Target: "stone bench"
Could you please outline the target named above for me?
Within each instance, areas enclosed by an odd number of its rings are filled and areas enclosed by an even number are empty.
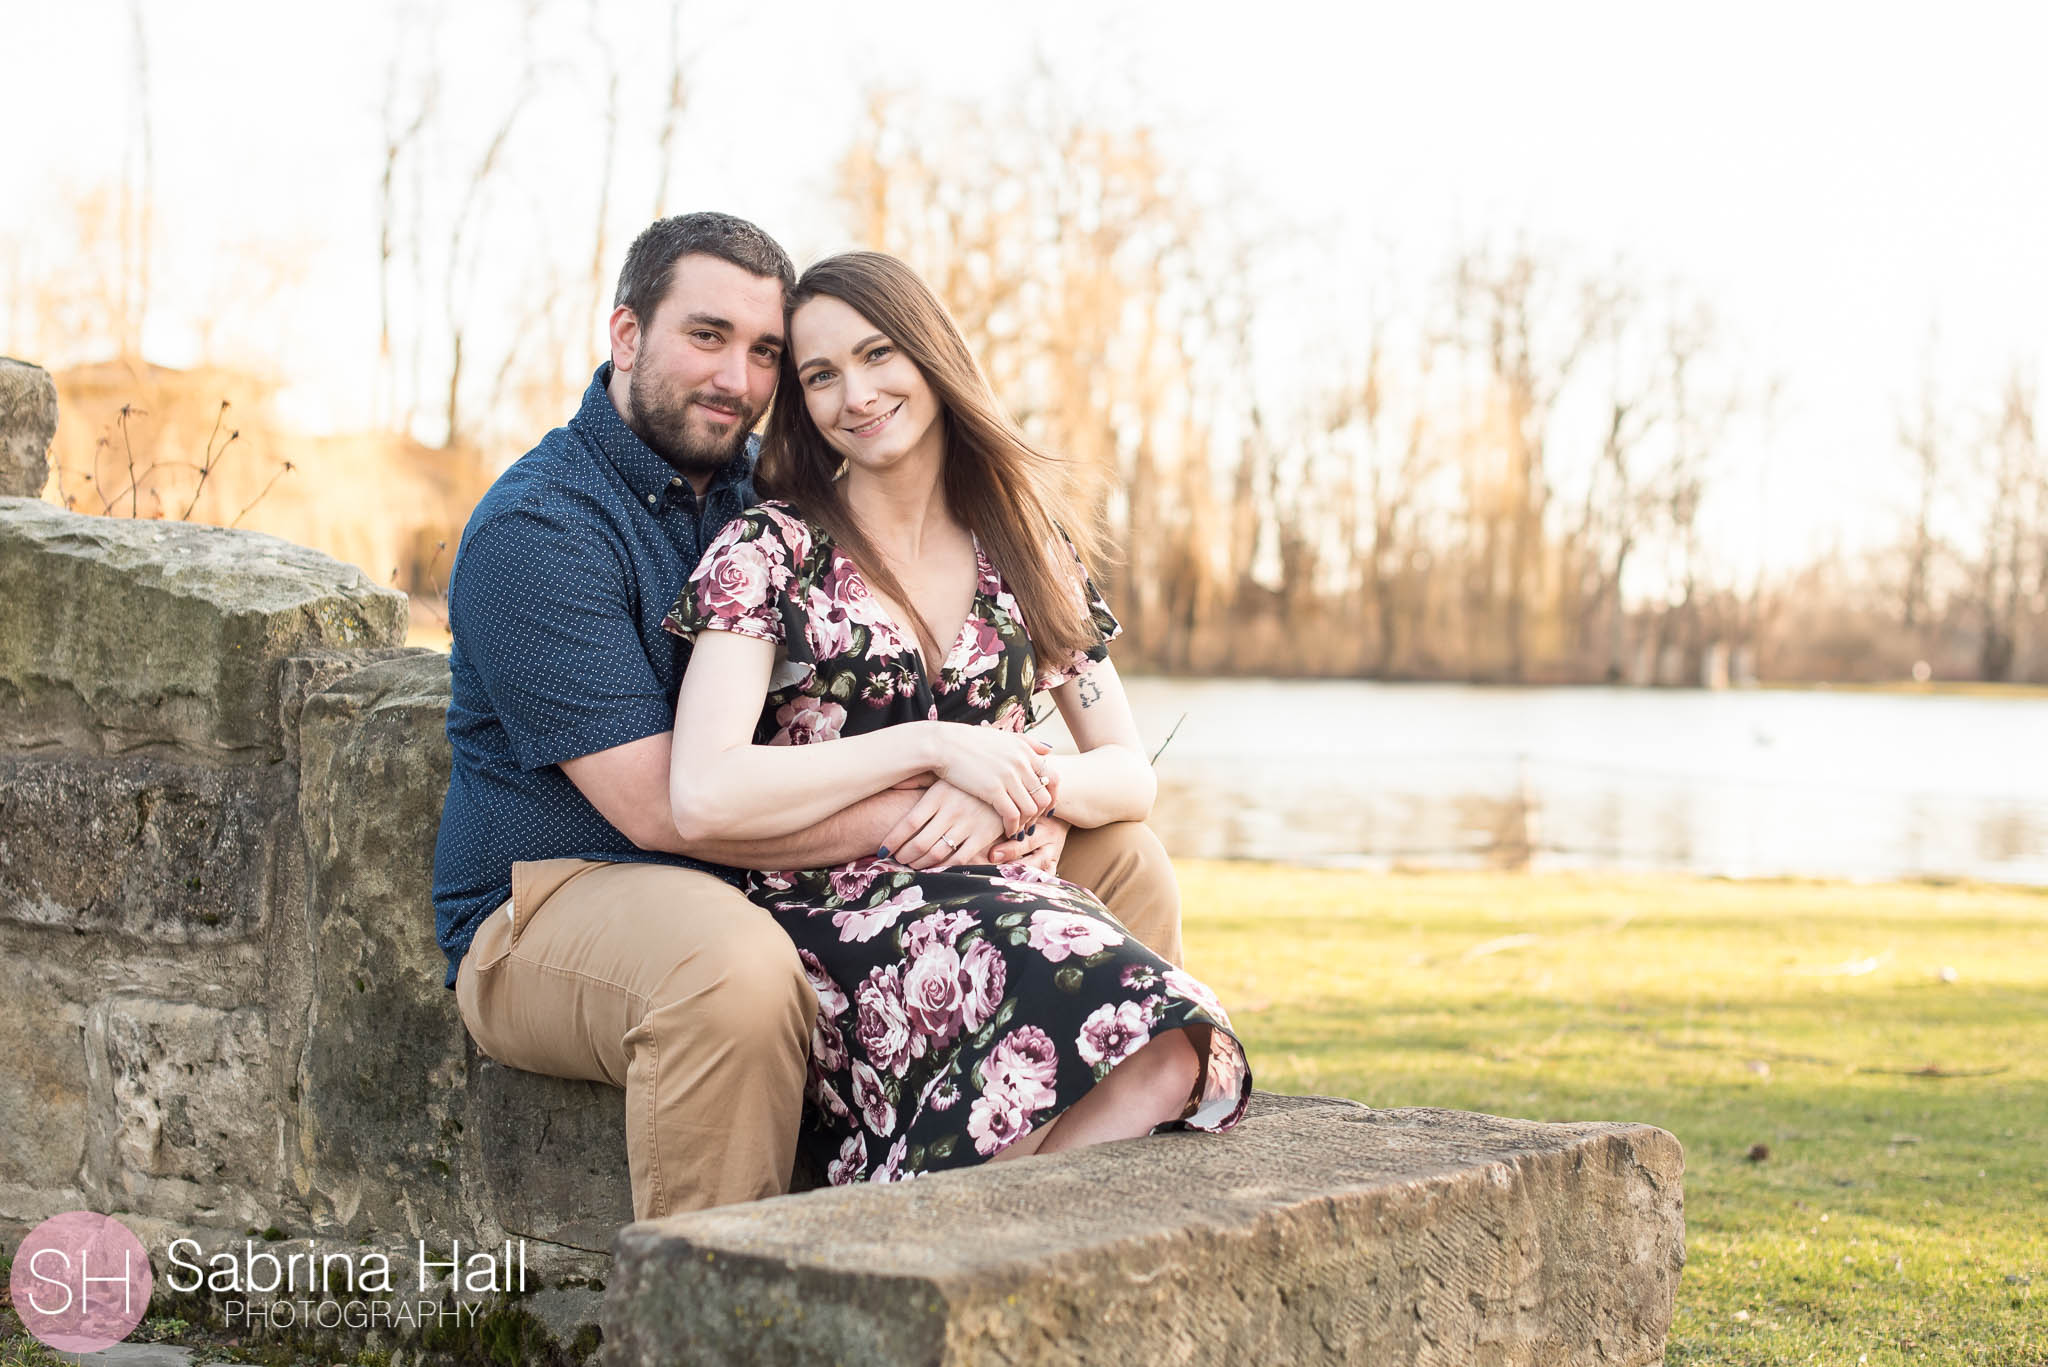
[[[607,1361],[617,1367],[686,1363],[909,1367],[928,1364],[1445,1364],[1646,1364],[1660,1362],[1683,1258],[1682,1151],[1672,1135],[1643,1125],[1551,1125],[1439,1110],[1372,1110],[1349,1101],[1260,1095],[1243,1124],[1226,1135],[1175,1134],[931,1176],[900,1185],[837,1189],[631,1225],[620,1233],[605,1309]]]

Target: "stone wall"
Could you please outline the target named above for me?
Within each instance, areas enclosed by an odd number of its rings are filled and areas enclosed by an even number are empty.
[[[38,366],[0,356],[0,496],[36,497],[49,479],[48,452],[57,427],[58,405],[52,378]]]
[[[445,988],[431,909],[431,853],[450,761],[444,731],[449,685],[446,657],[405,647],[406,601],[347,564],[268,536],[178,523],[76,515],[32,498],[0,498],[0,1126],[0,1229],[12,1237],[59,1210],[88,1208],[121,1216],[157,1251],[180,1234],[215,1249],[252,1231],[388,1252],[530,1239],[528,1265],[543,1281],[602,1277],[612,1236],[630,1217],[618,1092],[503,1070],[476,1056]],[[593,1292],[564,1327],[594,1318]]]

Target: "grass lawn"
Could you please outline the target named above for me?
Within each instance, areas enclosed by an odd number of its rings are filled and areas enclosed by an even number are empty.
[[[1248,1045],[1261,1088],[1350,1096],[1377,1106],[1436,1105],[1548,1120],[1638,1120],[1672,1130],[1686,1146],[1687,1256],[1667,1360],[1670,1364],[1923,1363],[2048,1364],[2048,891],[1973,886],[1881,885],[1584,875],[1376,874],[1184,862],[1188,966],[1218,990]]]

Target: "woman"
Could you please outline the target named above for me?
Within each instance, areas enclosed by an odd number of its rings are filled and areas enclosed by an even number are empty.
[[[1030,447],[1002,415],[944,307],[900,261],[854,252],[812,266],[788,300],[787,345],[760,476],[768,500],[715,539],[666,622],[695,646],[679,697],[671,786],[677,824],[688,833],[745,839],[789,834],[890,786],[926,787],[895,846],[835,868],[753,875],[748,890],[792,935],[818,998],[803,1144],[832,1183],[904,1179],[924,1172],[1144,1134],[1164,1123],[1220,1131],[1240,1119],[1251,1084],[1242,1049],[1209,990],[1132,939],[1091,894],[1022,864],[991,865],[989,847],[1053,811],[1083,827],[1145,817],[1156,789],[1106,643],[1119,631],[1061,528],[1087,536],[1062,503],[1055,462]],[[1034,693],[1051,691],[1082,753],[1058,758],[1023,735]]]

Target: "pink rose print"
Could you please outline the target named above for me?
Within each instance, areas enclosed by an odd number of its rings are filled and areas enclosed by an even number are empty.
[[[1033,866],[1021,862],[998,865],[997,870],[999,877],[1006,882],[1030,884],[1053,884],[1059,881],[1055,876],[1040,870]],[[1035,893],[1036,889],[1025,889]]]
[[[901,1168],[907,1152],[908,1140],[907,1135],[898,1137],[886,1154],[883,1161],[868,1180],[881,1183],[906,1181],[919,1175],[914,1173],[906,1175]]]
[[[965,990],[962,1008],[964,1029],[971,1032],[980,1030],[995,1014],[1001,1005],[1007,981],[1007,967],[1001,953],[985,940],[975,940],[961,960],[961,974]]]
[[[1181,970],[1168,968],[1163,975],[1163,984],[1168,991],[1194,1002],[1218,1017],[1221,1024],[1228,1025],[1227,1016],[1220,1002],[1206,985]]]
[[[960,958],[950,945],[935,944],[926,948],[911,965],[902,982],[906,1006],[913,1024],[931,1037],[936,1045],[946,1045],[959,1034],[962,1020],[963,989]]]
[[[845,1100],[841,1098],[829,1080],[825,1078],[819,1064],[815,1060],[812,1064],[809,1093],[811,1100],[823,1110],[845,1124],[853,1124],[853,1116]]]
[[[829,877],[833,895],[845,902],[864,897],[875,879],[883,870],[882,862],[872,857],[864,857],[830,870]]]
[[[867,979],[856,991],[857,1010],[856,1035],[865,1053],[880,1066],[901,1078],[912,1060],[923,1055],[926,1045],[925,1037],[912,1030],[902,996],[899,965],[889,965],[872,970]]]
[[[846,718],[845,708],[832,700],[800,696],[778,708],[775,719],[779,730],[773,743],[802,744],[830,741],[840,737]]]
[[[844,992],[831,977],[820,960],[811,951],[799,948],[798,953],[809,984],[818,1000],[820,1016],[828,1020],[844,1013],[849,1003]]]
[[[1048,909],[1033,912],[1028,942],[1031,948],[1039,951],[1048,962],[1059,963],[1070,956],[1083,958],[1123,943],[1125,936],[1103,922],[1080,914]]]
[[[975,1100],[970,1109],[967,1133],[974,1139],[977,1152],[985,1156],[995,1154],[1029,1132],[1032,1127],[1025,1107],[1014,1097],[1005,1091],[991,1090]]]
[[[1023,1026],[1012,1031],[999,1041],[982,1066],[986,1090],[1003,1092],[1033,1110],[1050,1104],[1057,1098],[1053,1088],[1057,1073],[1058,1058],[1056,1047],[1043,1030],[1035,1026]]]
[[[961,659],[960,676],[965,679],[973,679],[993,671],[1004,653],[1004,642],[998,630],[987,618],[971,615],[967,624],[973,634]]]
[[[942,911],[920,918],[905,929],[900,948],[906,959],[915,959],[931,944],[955,945],[961,934],[976,925],[976,919],[972,914],[959,911]]]
[[[848,908],[834,912],[832,919],[835,926],[839,928],[841,943],[866,942],[882,931],[893,927],[904,913],[920,908],[924,902],[922,890],[913,884],[871,909]]]
[[[749,617],[768,601],[771,594],[787,576],[787,571],[770,561],[770,548],[759,539],[736,542],[705,562],[695,576],[701,609],[709,620],[722,623]]]
[[[867,1164],[866,1148],[864,1135],[857,1131],[844,1142],[837,1158],[828,1165],[828,1182],[833,1185],[848,1185],[861,1179]]]
[[[893,1104],[888,1100],[879,1075],[865,1061],[856,1059],[852,1066],[854,1099],[868,1128],[880,1137],[885,1136],[894,1128],[896,1116]]]
[[[845,612],[821,586],[813,585],[807,594],[806,613],[807,621],[806,634],[816,659],[823,660],[847,653],[852,647],[852,623]]]
[[[836,1071],[846,1066],[847,1056],[844,1035],[838,1026],[832,1021],[821,1017],[814,1025],[811,1042],[813,1056],[819,1067],[829,1070]]]
[[[801,565],[809,556],[811,551],[811,536],[807,525],[775,505],[763,504],[762,511],[780,533],[793,563]]]
[[[1113,1006],[1105,1003],[1087,1018],[1076,1041],[1077,1050],[1082,1060],[1092,1066],[1105,1062],[1113,1064],[1130,1055],[1150,1040],[1150,1033],[1144,1010],[1138,1003],[1127,1001]]]

